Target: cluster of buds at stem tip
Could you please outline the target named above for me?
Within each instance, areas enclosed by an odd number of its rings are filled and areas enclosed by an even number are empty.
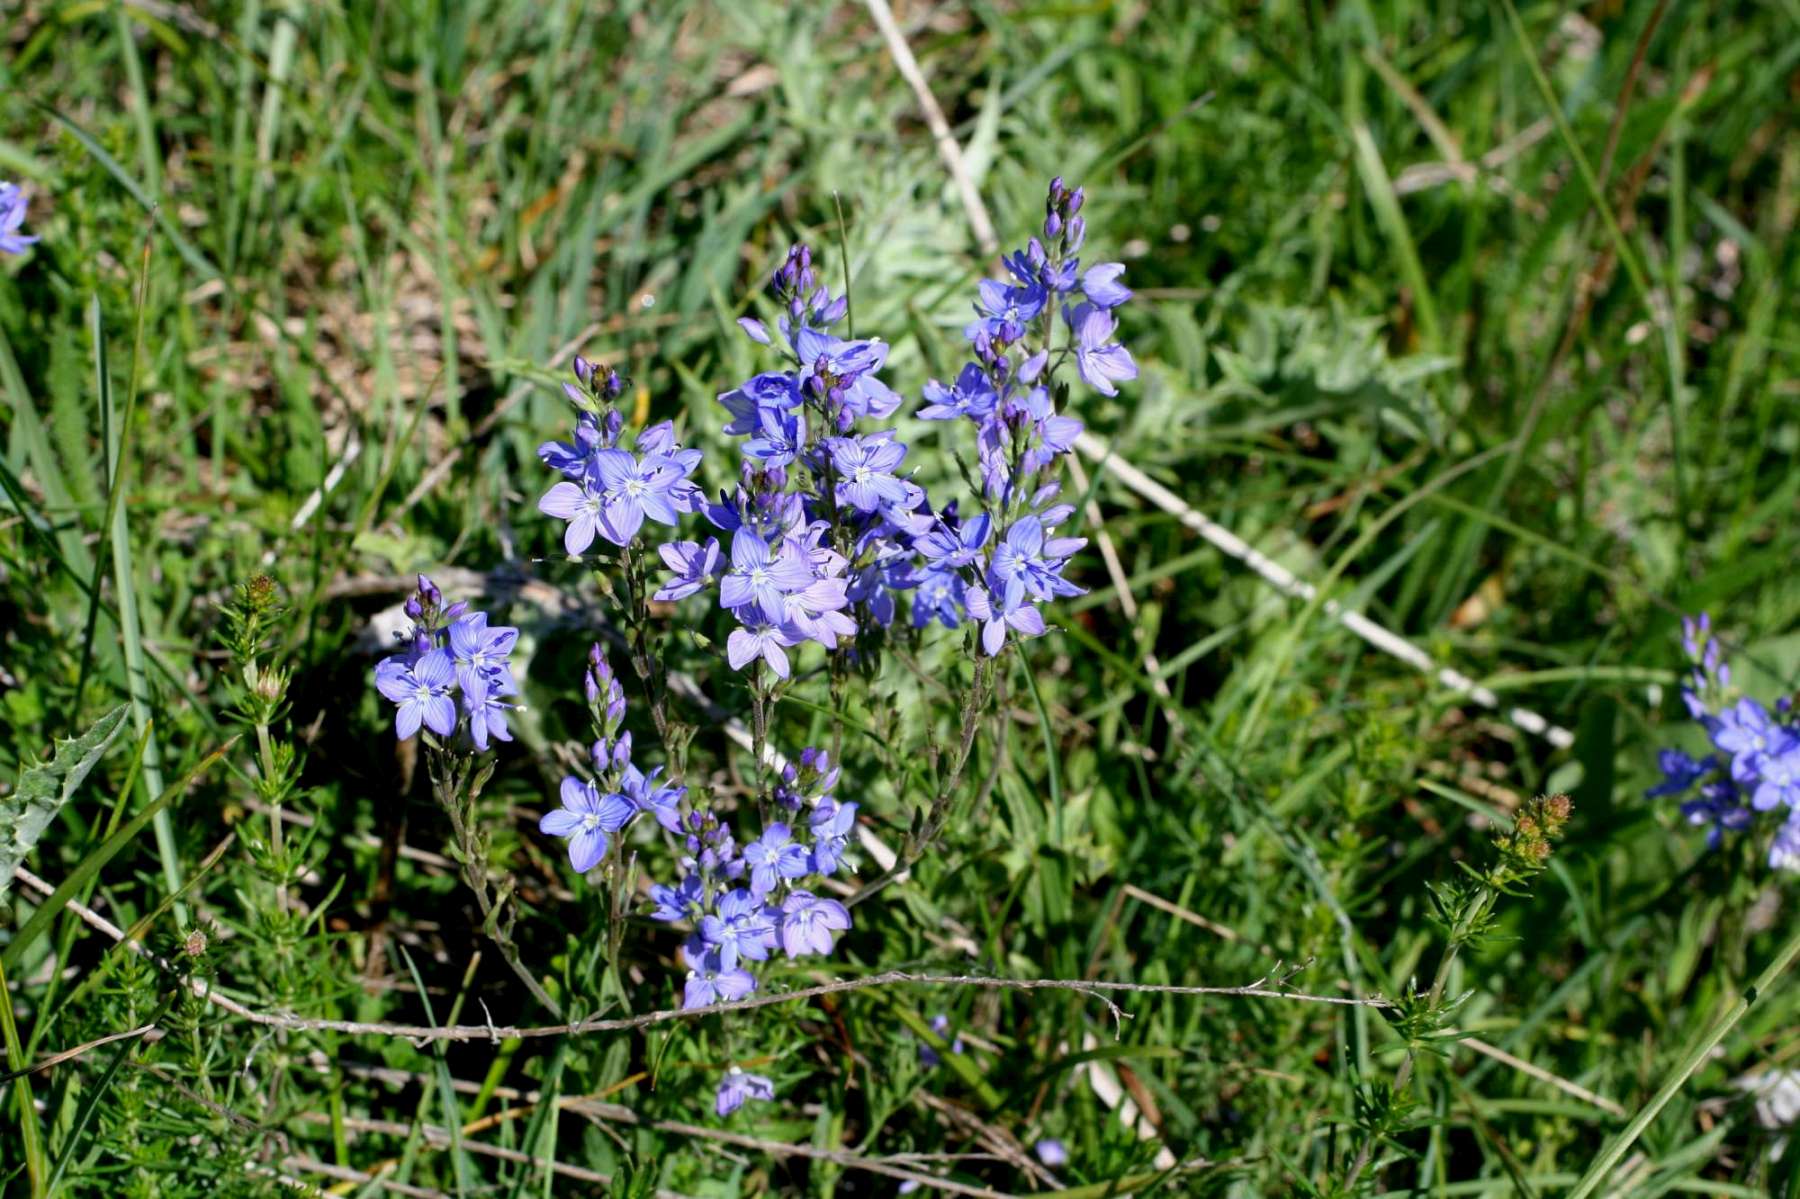
[[[1515,817],[1512,829],[1496,838],[1496,847],[1504,864],[1519,873],[1532,873],[1542,868],[1551,855],[1553,841],[1561,837],[1573,809],[1572,801],[1566,794],[1560,794],[1530,798]]]
[[[1085,199],[1084,189],[1078,186],[1072,190],[1067,189],[1061,176],[1057,176],[1050,183],[1046,198],[1046,216],[1043,228],[1045,242],[1057,242],[1060,238],[1062,254],[1072,254],[1079,251],[1085,240],[1085,220],[1079,214]]]

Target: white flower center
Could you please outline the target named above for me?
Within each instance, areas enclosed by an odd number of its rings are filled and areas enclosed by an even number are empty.
[[[588,813],[583,816],[581,824],[583,831],[591,833],[599,828],[600,822],[600,816],[596,813]]]

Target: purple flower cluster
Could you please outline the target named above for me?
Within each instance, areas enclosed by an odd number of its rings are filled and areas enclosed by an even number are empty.
[[[951,386],[933,380],[926,385],[921,419],[966,419],[976,426],[984,511],[962,522],[945,513],[919,541],[920,564],[913,618],[917,626],[937,620],[952,628],[965,616],[981,623],[984,652],[996,655],[1009,635],[1035,636],[1045,631],[1039,604],[1083,591],[1062,576],[1069,558],[1085,544],[1085,539],[1056,536],[1055,529],[1073,514],[1050,470],[1058,458],[1071,450],[1083,427],[1078,419],[1057,411],[1056,398],[1068,392],[1054,382],[1059,368],[1072,360],[1079,378],[1102,395],[1117,395],[1116,383],[1135,378],[1138,370],[1128,350],[1115,340],[1115,310],[1132,297],[1120,282],[1122,263],[1099,263],[1082,270],[1078,255],[1085,241],[1082,188],[1067,189],[1059,177],[1049,184],[1042,235],[1003,259],[1009,278],[981,282],[975,320],[964,329],[975,359],[962,367]],[[1058,313],[1066,337],[1057,346]]]
[[[33,244],[40,239],[34,235],[26,235],[20,232],[27,214],[28,197],[24,190],[14,183],[0,181],[0,252],[21,256]]]
[[[506,717],[512,706],[505,700],[518,692],[509,661],[518,634],[515,628],[489,625],[486,612],[472,611],[464,601],[445,606],[439,589],[424,575],[418,575],[416,592],[406,601],[405,612],[415,624],[403,638],[404,650],[379,662],[373,673],[378,691],[396,705],[395,726],[398,738],[406,741],[424,727],[441,738],[450,739],[462,724],[476,750],[486,751],[492,738],[512,740]]]
[[[739,484],[701,510],[729,541],[674,541],[658,551],[672,574],[655,598],[674,601],[713,587],[738,624],[727,640],[727,658],[735,670],[760,661],[782,679],[792,672],[787,651],[808,640],[833,650],[866,626],[887,627],[899,614],[899,596],[909,593],[912,627],[979,622],[984,652],[997,655],[1009,635],[1035,636],[1046,629],[1038,604],[1083,591],[1063,576],[1068,561],[1086,540],[1056,535],[1074,507],[1060,502],[1051,467],[1081,433],[1081,422],[1057,411],[1056,371],[1066,363],[1102,394],[1116,394],[1116,382],[1136,377],[1136,363],[1116,340],[1113,310],[1130,298],[1116,262],[1080,269],[1083,192],[1051,183],[1042,237],[1004,259],[1010,278],[981,283],[974,321],[964,330],[975,355],[949,386],[931,380],[919,416],[931,420],[969,419],[976,427],[982,479],[977,511],[964,518],[953,501],[937,509],[904,468],[909,449],[892,427],[865,427],[893,415],[901,399],[877,377],[888,351],[879,339],[841,339],[828,330],[848,312],[845,300],[818,282],[808,246],[796,246],[771,279],[771,293],[781,309],[775,331],[752,317],[739,322],[752,341],[784,350],[789,369],[765,372],[720,395],[728,434],[743,437]],[[1059,310],[1067,338],[1055,346]]]
[[[588,750],[593,778],[565,776],[560,785],[561,806],[540,818],[540,832],[567,840],[570,863],[584,875],[605,857],[613,836],[623,831],[640,815],[647,814],[672,833],[682,831],[681,809],[688,788],[662,782],[660,766],[643,772],[632,761],[632,736],[622,728],[627,706],[623,690],[600,645],[591,645],[583,685],[597,737]]]
[[[570,555],[584,554],[597,537],[622,548],[632,543],[646,519],[676,527],[681,513],[700,510],[705,498],[690,478],[702,460],[701,451],[683,448],[675,442],[673,424],[667,421],[639,430],[629,451],[619,444],[623,418],[612,405],[622,390],[622,380],[609,368],[596,366],[577,356],[573,365],[579,385],[564,383],[565,394],[581,408],[571,442],[549,441],[538,448],[539,458],[565,477],[539,500],[539,511],[567,522],[563,546]]]
[[[772,290],[783,311],[777,326],[791,369],[761,373],[718,397],[729,417],[723,431],[743,438],[739,484],[700,510],[730,543],[723,551],[718,538],[665,543],[658,552],[672,574],[654,598],[675,601],[716,586],[719,605],[732,613],[737,625],[726,641],[727,659],[735,670],[760,661],[781,679],[792,673],[787,651],[809,640],[833,650],[858,631],[852,611],[883,625],[894,619],[893,591],[912,585],[907,573],[912,538],[926,527],[924,491],[900,472],[908,450],[890,427],[858,433],[858,422],[886,420],[900,407],[900,397],[878,378],[888,347],[876,339],[842,339],[827,331],[847,314],[847,302],[817,282],[809,248],[799,245],[773,275]],[[739,323],[758,344],[773,345],[776,339],[763,323],[746,317]]]
[[[1732,698],[1730,665],[1724,662],[1707,615],[1683,620],[1683,647],[1694,669],[1682,693],[1689,712],[1706,733],[1714,750],[1698,759],[1677,748],[1663,749],[1658,760],[1665,779],[1646,793],[1649,798],[1694,794],[1680,806],[1690,824],[1708,826],[1708,847],[1717,847],[1725,831],[1748,828],[1756,812],[1786,809],[1787,817],[1772,839],[1767,859],[1772,868],[1800,871],[1800,725],[1789,697],[1778,698],[1773,712],[1751,697]]]
[[[749,967],[779,951],[792,959],[832,953],[838,936],[850,928],[850,914],[843,904],[815,893],[813,879],[832,876],[843,868],[858,804],[839,802],[830,795],[840,776],[825,752],[807,748],[797,763],[786,766],[774,796],[783,818],[768,823],[756,838],[739,847],[730,829],[708,805],[690,810],[664,825],[684,837],[681,879],[675,886],[652,884],[653,919],[690,925],[693,931],[681,948],[688,970],[682,1006],[690,1009],[743,998],[756,990],[757,982]]]

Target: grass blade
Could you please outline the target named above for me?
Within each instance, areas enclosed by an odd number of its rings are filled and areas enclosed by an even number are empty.
[[[1752,985],[1744,990],[1686,1053],[1652,1098],[1595,1160],[1569,1195],[1567,1199],[1584,1199],[1609,1177],[1613,1169],[1648,1126],[1737,1024],[1762,994],[1779,979],[1800,953],[1800,930],[1795,930]]]
[[[18,1108],[18,1123],[31,1194],[36,1199],[48,1193],[42,1132],[35,1109],[29,1074],[22,1073],[27,1067],[12,1009],[11,993],[7,985],[4,966],[0,964],[0,1033],[4,1038],[8,1070],[18,1075],[13,1079],[13,1092]]]

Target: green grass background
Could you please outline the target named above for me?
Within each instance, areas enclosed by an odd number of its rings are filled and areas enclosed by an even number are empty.
[[[1038,3],[903,4],[897,12],[1008,245],[1031,231],[1050,175],[1087,185],[1091,256],[1123,259],[1138,297],[1123,323],[1143,376],[1115,400],[1084,396],[1077,413],[1118,453],[1283,563],[1576,735],[1567,752],[1521,733],[1287,599],[1103,474],[1093,488],[1137,605],[1133,622],[1091,550],[1077,570],[1090,591],[1003,672],[1002,718],[977,751],[985,786],[912,882],[863,907],[836,971],[896,967],[1195,985],[1248,983],[1283,965],[1309,991],[1399,995],[1438,958],[1428,889],[1482,856],[1496,814],[1547,788],[1575,796],[1575,825],[1533,894],[1503,905],[1503,935],[1457,964],[1458,1028],[1635,1113],[1792,928],[1794,888],[1762,866],[1768,827],[1711,855],[1670,805],[1642,800],[1660,744],[1695,745],[1676,698],[1679,614],[1710,609],[1746,686],[1769,699],[1800,679],[1800,321],[1795,314],[1800,6],[1616,0],[1580,5],[1484,3]],[[369,960],[380,834],[404,814],[408,845],[432,855],[445,836],[369,685],[368,622],[422,569],[490,592],[521,641],[528,712],[488,794],[495,864],[520,876],[525,957],[581,1007],[664,1007],[674,992],[673,939],[633,921],[614,967],[602,959],[606,915],[533,826],[583,726],[578,669],[597,598],[533,503],[549,482],[532,449],[568,423],[555,380],[573,347],[629,373],[639,405],[711,450],[705,483],[729,477],[713,396],[759,367],[732,321],[794,239],[848,259],[856,330],[894,343],[886,378],[906,394],[953,370],[981,254],[912,95],[861,5],[399,1],[318,4],[28,0],[0,23],[0,172],[31,187],[32,253],[0,264],[0,781],[124,701],[133,720],[30,860],[53,885],[232,733],[217,635],[229,587],[260,570],[279,581],[303,787],[292,799],[302,918],[273,910],[241,743],[83,885],[90,904],[167,952],[198,926],[210,942],[193,966],[254,1007],[369,1020],[533,1019],[482,937],[451,871],[418,855],[400,860],[384,948]],[[157,1019],[166,1036],[100,1048],[7,1088],[0,1180],[28,1195],[33,1146],[65,1194],[292,1193],[273,1174],[372,1195],[367,1171],[428,1195],[599,1193],[601,1184],[550,1174],[549,1160],[612,1176],[612,1193],[891,1195],[897,1179],[651,1127],[678,1120],[837,1154],[987,1154],[924,1164],[1001,1194],[1043,1186],[995,1146],[1063,1138],[1066,1185],[1172,1195],[1328,1192],[1342,1180],[1401,1044],[1376,1012],[1268,1000],[1132,995],[1117,1039],[1103,1006],[1079,995],[884,990],[632,1034],[433,1051],[393,1039],[271,1033],[203,1004],[66,913],[7,964],[19,1064]],[[1418,1120],[1364,1182],[1435,1195],[1558,1194],[1624,1120],[1453,1041],[1415,1079]],[[1730,1080],[1794,1063],[1800,983],[1786,978],[1762,995],[1613,1172],[1618,1195],[1800,1193],[1800,1173]],[[928,645],[859,698],[842,789],[895,840],[949,655]],[[709,1090],[725,1060],[755,1061],[781,1085],[780,1103],[717,1122]],[[1115,1066],[1157,1129],[1141,1141],[1095,1095],[1090,1064]],[[964,1055],[924,1073],[913,1027],[942,1010],[969,1036]],[[730,711],[746,708],[742,685],[685,636],[670,651]],[[704,781],[729,792],[750,761],[709,728],[693,750]],[[949,481],[957,431],[910,425],[930,479]],[[817,711],[789,704],[777,739],[795,748],[824,727]],[[646,1124],[550,1109],[579,1095],[630,1106]],[[1158,1147],[1208,1167],[1149,1181]],[[39,902],[14,888],[8,941]]]

